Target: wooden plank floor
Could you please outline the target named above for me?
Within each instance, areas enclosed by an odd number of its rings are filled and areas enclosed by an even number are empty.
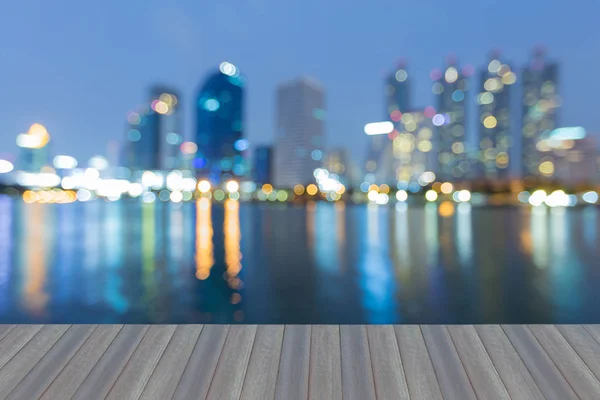
[[[0,325],[0,399],[34,400],[73,399],[242,399],[246,400],[303,399],[458,399],[532,399],[537,400],[600,399],[600,326],[563,325],[394,326],[388,325],[352,326],[202,325]]]

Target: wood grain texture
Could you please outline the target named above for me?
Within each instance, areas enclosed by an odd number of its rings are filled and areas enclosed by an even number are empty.
[[[310,355],[311,326],[305,325],[288,325],[285,327],[279,368],[279,372],[276,384],[276,393],[275,398],[279,400],[286,400],[307,399],[308,395],[308,387]]]
[[[395,325],[394,329],[400,353],[408,387],[411,399],[422,399],[441,400],[443,399],[431,360],[428,353],[420,327],[415,325],[407,326],[403,326]]]
[[[311,335],[309,379],[309,394],[308,398],[311,400],[341,400],[342,396],[342,381],[340,331],[338,326],[329,325],[325,326],[321,325],[313,325]]]
[[[393,327],[389,325],[374,325],[366,327],[373,373],[376,395],[378,399],[409,399],[409,393],[397,342]]]
[[[114,383],[127,363],[149,328],[147,325],[128,325],[124,326],[86,378],[73,396],[74,400],[104,399],[112,387]]]
[[[28,343],[31,338],[42,329],[43,325],[20,325],[11,330],[3,339],[0,343],[0,368],[10,361],[15,354],[24,346]]]
[[[70,399],[74,394],[120,331],[124,327],[121,325],[100,325],[95,330],[50,385],[41,397],[41,400]]]
[[[283,340],[284,329],[284,325],[263,325],[258,327],[243,385],[242,393],[240,398],[243,400],[255,400],[272,399],[274,398],[280,358]]]
[[[600,395],[600,383],[581,358],[577,354],[557,329],[553,326],[547,326],[531,325],[529,328],[557,367],[576,393],[582,399],[597,400]]]
[[[372,366],[366,329],[364,325],[358,325],[354,326],[340,326],[340,332],[342,367],[342,380],[343,398],[347,400],[365,400],[376,399]]]
[[[503,325],[502,328],[528,369],[543,395],[548,399],[557,400],[569,400],[578,398],[568,383],[541,346],[533,334],[527,327],[519,325]]]
[[[142,400],[158,400],[169,399],[172,397],[188,363],[203,327],[202,325],[179,325],[175,331],[159,362],[155,368],[140,398]]]
[[[17,325],[0,325],[0,341],[13,330],[16,326]]]
[[[66,331],[64,335],[60,338],[27,375],[6,398],[15,400],[24,399],[38,399],[53,381],[56,377],[90,336],[97,327],[96,325],[75,325]]]
[[[442,326],[427,325],[421,327],[428,351],[437,376],[440,388],[445,397],[454,398],[464,400],[475,400],[477,399],[470,381],[446,327]]]
[[[447,328],[474,390],[479,398],[484,398],[487,400],[510,400],[510,397],[495,367],[477,333],[473,326],[448,326]]]
[[[106,397],[107,400],[137,400],[140,396],[145,386],[158,362],[169,342],[176,328],[176,325],[153,325],[149,329],[132,355],[124,368]]]
[[[46,325],[9,361],[0,371],[0,387],[2,390],[0,393],[0,399],[5,399],[9,394],[17,385],[35,366],[44,356],[59,340],[71,326],[68,325]]]
[[[534,400],[544,400],[544,397],[521,358],[500,326],[496,325],[480,325],[475,328],[506,388],[510,395],[513,399]]]
[[[557,328],[576,352],[598,379],[600,379],[600,348],[599,344],[582,325],[558,325]]]
[[[229,325],[207,325],[202,330],[184,373],[178,385],[173,398],[176,400],[201,399],[205,399],[207,394],[229,330]]]
[[[212,380],[207,399],[212,400],[237,400],[240,396],[256,333],[257,325],[233,325],[230,329],[214,375]]]

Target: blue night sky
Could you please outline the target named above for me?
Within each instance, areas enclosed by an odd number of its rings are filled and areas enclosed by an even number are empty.
[[[561,63],[560,92],[565,102],[560,114],[561,125],[582,125],[589,131],[600,132],[597,97],[600,92],[600,31],[597,26],[598,0],[580,0],[573,4],[555,0],[473,0],[377,1],[350,3],[344,0],[306,0],[296,1],[262,0],[176,1],[140,0],[74,1],[21,0],[3,2],[0,13],[0,153],[16,151],[15,136],[34,122],[45,124],[52,136],[52,153],[70,154],[80,158],[106,153],[107,141],[124,141],[126,114],[148,98],[147,89],[152,84],[166,84],[180,91],[185,106],[185,138],[192,138],[194,94],[208,72],[225,59],[237,65],[247,79],[246,134],[252,143],[270,143],[274,136],[275,86],[299,75],[312,75],[323,83],[327,97],[327,133],[330,146],[349,146],[356,156],[363,156],[366,140],[362,130],[365,123],[383,118],[383,74],[401,57],[407,59],[415,106],[425,106],[433,102],[428,75],[431,69],[444,66],[447,54],[454,53],[461,64],[485,65],[490,50],[497,47],[513,66],[524,66],[534,45],[544,44],[550,57]]]

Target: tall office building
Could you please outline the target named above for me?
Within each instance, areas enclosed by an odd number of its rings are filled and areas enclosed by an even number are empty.
[[[196,103],[197,116],[196,125],[196,142],[198,150],[194,165],[199,177],[206,178],[216,183],[232,178],[245,176],[248,172],[247,164],[243,157],[243,153],[249,146],[248,142],[243,136],[243,128],[244,82],[237,67],[228,62],[222,62],[218,71],[210,75],[201,88],[197,96]]]
[[[17,164],[17,169],[26,172],[36,173],[49,163],[49,150],[50,136],[44,126],[38,123],[31,125],[27,133],[19,134],[16,139],[17,146],[20,148]]]
[[[553,174],[544,174],[542,165],[554,164],[552,153],[544,150],[542,143],[557,126],[557,110],[560,105],[557,88],[558,67],[556,63],[548,62],[545,58],[543,50],[536,49],[529,65],[523,70],[523,82],[522,103],[523,107],[522,122],[522,177],[526,185],[535,185],[536,183],[553,180]]]
[[[325,99],[323,87],[312,78],[300,78],[282,85],[277,90],[277,109],[274,182],[277,187],[286,187],[290,188],[297,184],[306,184],[314,182],[314,169],[321,168],[324,148],[324,115]]]
[[[448,65],[444,71],[436,69],[431,72],[430,77],[434,81],[432,90],[436,98],[437,113],[432,119],[435,129],[436,142],[434,147],[438,154],[437,168],[435,172],[438,180],[449,181],[458,181],[466,179],[472,175],[471,164],[467,156],[466,125],[466,109],[465,100],[468,94],[468,83],[466,78],[471,72],[465,67],[461,72],[455,61],[451,59]]]
[[[488,181],[505,180],[509,179],[512,151],[513,139],[511,135],[511,104],[512,88],[518,78],[509,65],[499,61],[499,54],[493,54],[488,63],[482,70],[480,74],[480,80],[476,99],[479,111],[478,130],[478,160],[477,177]]]
[[[254,182],[259,184],[272,183],[273,181],[273,148],[270,146],[257,146],[254,151],[254,163],[253,174]]]

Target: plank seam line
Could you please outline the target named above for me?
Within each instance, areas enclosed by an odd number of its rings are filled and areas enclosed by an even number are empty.
[[[23,344],[11,358],[7,360],[5,364],[0,367],[0,370],[5,367],[8,363],[22,351],[22,349],[26,347],[39,333],[42,329],[43,329],[44,325],[39,325],[40,328]]]
[[[99,325],[96,324],[95,326],[84,341],[67,361],[61,369],[47,385],[41,394],[40,399],[48,389],[54,382],[59,375],[64,370],[71,360],[74,357],[90,338],[95,331],[97,330]],[[38,362],[27,374],[19,383],[9,394],[13,392],[20,385],[35,368],[47,355],[52,349],[51,347]],[[73,325],[61,336],[61,338],[69,331]],[[59,339],[55,344],[60,341],[60,337]]]
[[[256,337],[258,332],[258,325],[255,325],[256,329],[254,331],[254,335],[252,343],[252,345],[250,353],[248,357],[248,361],[245,365],[244,372],[243,371],[242,385],[239,393],[238,400],[241,399],[245,383],[246,377],[250,362],[251,357],[254,350],[254,346],[256,341]]]
[[[478,400],[480,398],[479,397],[472,383],[472,381],[466,368],[463,360],[451,334],[448,328],[444,325],[445,326],[441,326],[448,336],[457,355],[462,366],[473,393]]]
[[[596,342],[600,345],[600,342],[590,330],[589,330],[587,325],[582,325],[584,328]]]
[[[371,347],[368,330],[366,326],[363,325],[361,326],[365,333],[367,341],[367,347],[370,365],[371,366],[371,370],[373,386],[375,396],[377,399],[377,388],[375,376],[374,371],[373,361],[371,355]]]
[[[277,374],[275,384],[275,388],[273,400],[277,398],[277,389],[278,385],[277,384],[279,380],[279,376],[281,367],[282,357],[283,346],[285,338],[285,333],[288,325],[284,325],[284,331],[283,331],[281,344],[279,360]]]
[[[343,385],[342,378],[343,380],[343,373],[342,369],[343,367],[342,356],[341,335],[341,329],[340,325],[337,325],[338,335],[339,350],[340,358],[340,365],[339,363],[340,369],[339,371],[340,375],[340,388],[341,392],[340,395],[341,400],[343,400],[344,396]]]
[[[307,398],[307,400],[310,395],[310,384],[311,378],[310,380],[311,372],[311,368],[312,348],[312,336],[313,332],[312,330],[313,326],[309,325],[310,332],[309,341],[308,363],[308,369],[307,390],[307,395],[306,393]]]
[[[553,325],[559,334],[564,339],[567,344],[574,352],[590,372],[592,376],[596,378],[597,382],[599,379],[579,353],[571,343],[569,340],[556,325]]]
[[[156,368],[162,359],[177,330],[180,326],[175,325],[175,329],[173,330],[169,339],[163,349],[163,350],[160,355],[146,381],[143,388],[140,393],[137,397],[138,400],[141,398],[146,389],[148,383],[154,374],[156,370]]]
[[[12,325],[5,333],[0,339],[0,345],[4,339],[18,326],[16,325]]]
[[[527,329],[535,339],[536,341],[540,346],[543,351],[547,356],[569,386],[574,394],[575,394],[577,398],[581,398],[574,388],[564,375],[562,371],[548,353],[545,348],[530,328],[528,324],[527,326],[524,326],[524,329]]]
[[[396,331],[395,327],[398,325],[392,325],[392,329],[397,345],[400,358],[401,365],[404,378],[410,399],[412,397],[411,394],[412,393],[406,372],[404,368],[404,363],[402,359],[402,352],[401,348],[400,343],[398,340],[398,336],[396,335]]]
[[[424,336],[423,330],[421,325],[419,325],[418,324],[420,333],[426,348],[430,363],[434,372],[438,386],[439,389],[443,399],[447,399],[444,393],[443,392],[442,387],[440,383],[437,371],[434,363],[432,359],[427,341]]]
[[[484,342],[481,336],[475,326],[473,326],[473,329],[482,346],[484,351],[491,363],[498,377],[504,388],[507,395],[508,395],[509,399],[513,399],[504,381],[497,368],[495,363]]]
[[[215,375],[221,362],[222,356],[231,332],[231,326],[227,324],[227,333],[221,349],[219,353],[219,359],[218,357],[217,363],[212,374],[211,379],[208,390],[207,389],[206,396],[207,400],[210,396],[210,391],[211,391]]]
[[[116,383],[122,374],[123,372],[127,367],[128,366],[131,359],[137,350],[150,329],[150,325],[147,325],[147,328],[132,352],[127,361],[111,385],[110,389],[106,392],[105,399],[108,398]]]
[[[8,394],[6,397],[7,399],[13,391],[17,388],[22,381],[26,379],[39,363],[42,359],[43,360],[46,356],[54,347],[60,340],[73,326],[74,325],[69,325],[69,326],[58,338],[42,356],[36,363],[26,374],[13,388]],[[35,336],[38,334],[34,335]],[[23,348],[25,347],[24,345]]]
[[[204,331],[204,328],[205,324],[201,325],[200,332],[195,342],[194,346],[190,352],[190,357],[187,358],[186,364],[180,376],[173,392],[171,396],[171,400],[173,399],[179,388],[179,386],[184,375],[190,362],[195,349],[200,338],[200,337]]]
[[[124,326],[125,325],[121,325],[121,327],[115,336],[111,341],[102,354],[98,359],[97,362],[103,357],[106,351],[112,344],[116,338],[122,330]],[[70,398],[71,399],[73,398],[83,383],[87,378],[94,368],[95,364],[86,375],[84,378],[75,390],[73,394]],[[46,389],[40,398],[44,396],[43,395],[51,386],[50,384]],[[71,360],[70,360],[65,367],[69,364]],[[58,378],[58,374],[55,379]]]

